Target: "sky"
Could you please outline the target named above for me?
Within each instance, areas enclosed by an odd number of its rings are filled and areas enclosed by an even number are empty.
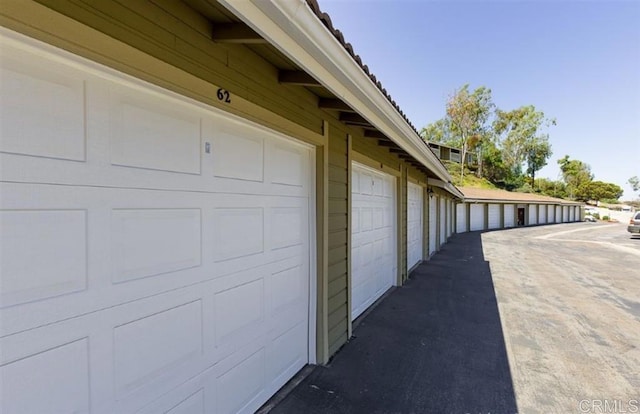
[[[532,104],[547,117],[556,119],[557,125],[547,129],[553,153],[547,164],[536,176],[557,180],[561,178],[557,160],[567,155],[590,165],[595,180],[614,183],[626,190],[621,200],[637,199],[640,194],[634,193],[627,181],[632,176],[640,176],[640,0],[616,1],[488,0],[318,0],[321,10],[329,14],[335,28],[339,30],[418,130],[444,116],[446,100],[455,90],[468,83],[472,90],[482,85],[491,89],[494,103],[503,111]]]

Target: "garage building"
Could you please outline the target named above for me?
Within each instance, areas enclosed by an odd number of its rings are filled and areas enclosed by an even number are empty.
[[[0,11],[1,126],[0,157],[1,288],[0,295],[0,373],[2,380],[2,412],[176,413],[181,412],[237,413],[255,411],[306,364],[324,364],[351,336],[358,317],[394,286],[403,285],[411,269],[439,249],[455,229],[454,202],[463,197],[440,162],[380,84],[313,1],[137,1],[5,0]]]
[[[469,231],[503,229],[516,227],[582,221],[584,204],[579,202],[574,202],[536,194],[512,192],[502,190],[461,187],[460,189],[464,195],[464,200],[456,204],[456,230],[458,234]]]

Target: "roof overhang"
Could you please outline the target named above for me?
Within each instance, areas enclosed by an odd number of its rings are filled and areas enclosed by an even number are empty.
[[[427,183],[428,185],[440,188],[452,194],[458,198],[464,201],[464,194],[456,187],[450,182],[446,182],[441,180],[429,178]]]
[[[316,15],[305,0],[250,0],[244,1],[218,0],[222,4],[310,75],[384,134],[412,157],[430,170],[436,176],[445,182],[450,182],[449,173],[440,161],[371,79]],[[445,189],[461,198],[461,193],[451,185]]]

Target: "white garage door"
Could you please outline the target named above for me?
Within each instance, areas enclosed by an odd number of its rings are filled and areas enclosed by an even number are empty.
[[[447,238],[448,238],[452,235],[453,217],[454,210],[453,209],[453,204],[452,200],[448,200],[447,205],[447,213],[448,211],[447,218]]]
[[[548,223],[555,223],[555,207],[552,205],[548,205],[547,207],[547,211],[548,215],[547,220]]]
[[[566,222],[565,223],[569,221],[569,207],[567,206],[562,206],[562,222]]]
[[[359,164],[354,163],[352,173],[352,302],[351,310],[352,319],[356,318],[392,286],[396,280],[396,224],[395,201],[395,177],[369,168]]]
[[[431,255],[436,252],[437,240],[437,213],[438,197],[432,194],[429,198],[429,254]]]
[[[569,206],[569,221],[571,222],[575,221],[575,207],[571,206],[570,208]]]
[[[538,223],[541,224],[546,224],[547,222],[547,206],[545,205],[540,205],[539,210],[539,214]]]
[[[485,204],[478,203],[480,204],[470,204],[470,231],[484,230],[484,218]]]
[[[466,209],[468,204],[464,203],[456,204],[456,233],[463,233],[467,231],[466,222],[467,218],[467,214]]]
[[[407,234],[407,268],[410,269],[422,260],[423,242],[423,187],[412,183],[408,183],[407,199],[408,205],[408,210],[407,221],[408,225]]]
[[[439,216],[440,234],[440,245],[445,244],[447,239],[446,234],[446,214],[447,216],[446,207],[446,201],[443,196],[440,200]]]
[[[557,223],[561,223],[562,221],[562,207],[560,206],[556,206],[555,209],[555,222]]]
[[[514,227],[515,225],[515,206],[511,204],[508,204],[504,206],[504,227],[507,228]]]
[[[491,229],[496,229],[500,227],[500,205],[496,204],[489,204],[488,207],[488,228]]]
[[[309,330],[311,149],[241,120],[96,65],[83,66],[83,61],[53,49],[32,49],[19,42],[3,39],[1,66],[2,121],[0,202],[1,252],[0,367],[3,391],[0,411],[8,413],[57,412],[129,413],[134,412],[253,412],[309,361]]]
[[[530,204],[528,207],[528,212],[529,220],[528,225],[536,225],[537,223],[537,205]]]

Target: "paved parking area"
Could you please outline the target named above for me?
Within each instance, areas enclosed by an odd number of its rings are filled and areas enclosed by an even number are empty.
[[[520,413],[578,412],[582,413],[621,412],[640,412],[640,239],[632,239],[626,231],[626,224],[575,223],[561,226],[550,226],[486,233],[482,236],[485,258],[490,263]]]
[[[413,272],[410,282],[395,291],[367,315],[355,331],[355,338],[342,349],[327,367],[317,367],[273,409],[272,413],[483,413],[640,413],[640,239],[630,239],[625,224],[573,223],[492,232],[456,234],[440,252]]]

